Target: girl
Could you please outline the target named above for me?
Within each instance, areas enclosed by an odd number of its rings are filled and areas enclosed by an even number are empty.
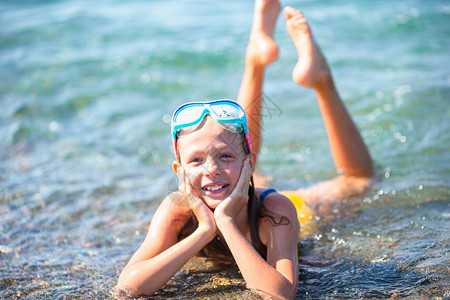
[[[130,260],[120,275],[117,288],[131,295],[152,294],[161,288],[190,258],[198,253],[221,260],[230,259],[235,261],[248,287],[264,292],[277,298],[292,299],[297,291],[298,273],[297,244],[299,233],[299,226],[296,209],[291,200],[272,189],[255,188],[253,174],[260,145],[260,125],[261,99],[264,68],[278,57],[278,49],[273,37],[276,20],[280,10],[280,5],[277,0],[256,0],[253,24],[246,56],[244,73],[237,103],[227,100],[191,103],[180,106],[175,112],[172,119],[172,134],[176,159],[172,168],[179,178],[179,190],[166,197],[153,216],[148,233],[143,243]],[[320,210],[333,201],[363,190],[368,184],[371,171],[371,158],[356,128],[336,91],[327,63],[313,37],[309,26],[301,12],[287,6],[284,11],[288,31],[298,51],[299,60],[293,71],[293,78],[296,83],[316,90],[336,166],[344,173],[340,177],[304,190],[291,191],[288,196],[297,198],[301,196],[309,206]],[[255,181],[263,184],[261,177],[255,175]],[[242,106],[251,117],[247,119]]]

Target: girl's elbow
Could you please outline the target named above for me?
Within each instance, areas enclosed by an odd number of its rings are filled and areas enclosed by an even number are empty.
[[[119,281],[113,290],[113,294],[121,299],[124,298],[135,297],[140,295],[140,294],[136,289],[132,287],[122,283]]]
[[[295,296],[297,292],[297,286],[291,285],[291,286],[282,291],[282,293],[280,293],[280,298],[278,299],[290,299],[288,300],[294,299]]]
[[[270,292],[266,290],[258,288],[252,288],[248,286],[246,287],[248,288],[257,292],[257,293],[261,293],[265,295],[270,299],[274,299],[281,300],[281,299],[285,300],[289,300],[294,299],[295,296],[297,292],[297,286],[295,285],[290,285],[292,286],[282,288],[277,291],[274,291]]]
[[[114,289],[115,293],[121,296],[132,297],[143,295],[150,295],[154,293],[154,292],[143,290],[144,285],[139,283],[139,279],[137,276],[136,272],[128,272],[125,270],[120,275],[117,284]]]
[[[114,292],[117,296],[126,297],[137,297],[143,295],[149,296],[153,295],[156,291],[157,290],[151,290],[130,284],[125,284],[118,282],[118,283],[114,288]]]
[[[287,286],[283,289],[281,294],[282,294],[283,299],[294,299],[295,296],[297,292],[297,288],[298,282],[294,280],[294,283],[289,283],[289,286]]]

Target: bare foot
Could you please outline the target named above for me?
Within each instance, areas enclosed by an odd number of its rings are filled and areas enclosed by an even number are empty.
[[[331,79],[330,70],[326,60],[321,51],[318,45],[314,40],[311,29],[301,11],[288,6],[283,11],[286,21],[287,30],[290,35],[297,50],[299,57],[298,61],[293,71],[292,78],[297,84],[305,86],[305,87],[317,89]]]
[[[254,15],[253,24],[251,32],[246,54],[246,62],[260,66],[266,66],[278,58],[278,47],[273,38],[277,18],[281,8],[280,3],[276,0],[255,0]]]

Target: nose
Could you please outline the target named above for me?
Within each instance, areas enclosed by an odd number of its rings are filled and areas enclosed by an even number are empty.
[[[219,174],[220,172],[220,167],[219,162],[212,158],[208,158],[206,162],[206,164],[204,164],[204,174],[207,176],[215,176]]]

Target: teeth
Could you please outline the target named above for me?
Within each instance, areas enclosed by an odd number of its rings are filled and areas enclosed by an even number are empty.
[[[203,189],[210,191],[215,191],[219,190],[225,186],[223,185],[215,185],[213,186],[208,186]]]

